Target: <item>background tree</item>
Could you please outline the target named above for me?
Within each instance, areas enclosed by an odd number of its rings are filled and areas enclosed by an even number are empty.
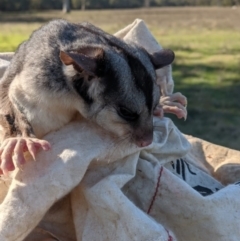
[[[63,0],[63,9],[62,9],[64,13],[69,13],[70,11],[70,0]]]
[[[108,9],[119,8],[133,8],[155,6],[162,6],[160,7],[169,6],[228,6],[239,5],[240,0],[17,0],[19,1],[13,0],[0,0],[0,11],[27,11],[32,9],[36,10],[57,9],[62,9],[64,13],[69,12],[71,8],[76,9],[83,9],[81,10],[90,9],[103,9],[110,8]]]
[[[86,0],[81,0],[81,10],[83,10],[83,12],[86,8]]]
[[[150,5],[150,0],[144,0],[144,7],[149,7]]]

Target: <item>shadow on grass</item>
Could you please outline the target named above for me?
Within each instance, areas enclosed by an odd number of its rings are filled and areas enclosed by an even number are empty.
[[[181,63],[181,64],[176,63],[174,66],[175,92],[182,92],[188,99],[188,117],[186,121],[180,120],[171,116],[171,117],[180,130],[184,133],[192,135],[214,143],[235,149],[240,150],[240,79],[239,70],[232,68],[233,69],[225,68],[224,70],[218,66],[210,66],[202,64],[192,65],[190,67]],[[211,84],[208,83],[209,76],[214,79],[215,76],[216,81],[211,80]],[[203,79],[203,83],[199,83],[199,79]],[[220,73],[221,79],[217,79]],[[237,73],[237,75],[232,75],[233,73]],[[186,79],[191,81],[183,81]]]

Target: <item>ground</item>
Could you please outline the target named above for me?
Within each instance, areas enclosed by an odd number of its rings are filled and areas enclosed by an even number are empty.
[[[20,42],[28,38],[32,31],[39,27],[39,26],[53,18],[65,18],[75,22],[84,21],[88,21],[112,33],[122,28],[137,18],[141,18],[145,21],[156,38],[164,47],[173,49],[176,54],[176,59],[173,65],[173,74],[175,82],[175,92],[179,91],[188,97],[188,109],[189,113],[187,121],[174,119],[176,124],[182,132],[199,137],[214,143],[240,150],[240,60],[240,7],[238,8],[160,8],[125,10],[78,11],[74,11],[67,15],[63,15],[60,11],[20,13],[0,13],[0,20],[1,27],[0,38],[0,51],[14,51]]]

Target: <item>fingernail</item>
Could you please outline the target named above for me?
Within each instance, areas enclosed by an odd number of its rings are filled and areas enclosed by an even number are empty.
[[[30,154],[31,154],[33,161],[36,161],[36,158],[35,153],[31,152]]]
[[[45,146],[44,145],[43,150],[47,151],[51,149],[51,148],[50,144],[49,146]]]

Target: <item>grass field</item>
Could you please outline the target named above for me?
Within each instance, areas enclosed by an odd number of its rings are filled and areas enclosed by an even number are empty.
[[[177,126],[185,133],[193,135],[218,144],[240,150],[240,32],[240,8],[236,9],[228,8],[155,8],[151,9],[102,11],[74,11],[67,15],[62,15],[62,13],[55,11],[39,13],[25,13],[19,14],[1,13],[0,18],[0,51],[14,51],[19,43],[28,38],[31,32],[45,22],[53,18],[64,18],[74,21],[88,21],[98,26],[111,33],[113,33],[130,23],[136,18],[140,18],[144,19],[152,32],[159,42],[165,47],[173,49],[176,54],[176,59],[173,66],[173,72],[175,83],[175,91],[179,91],[188,97],[188,107],[189,115],[187,121],[178,120],[174,118]]]

